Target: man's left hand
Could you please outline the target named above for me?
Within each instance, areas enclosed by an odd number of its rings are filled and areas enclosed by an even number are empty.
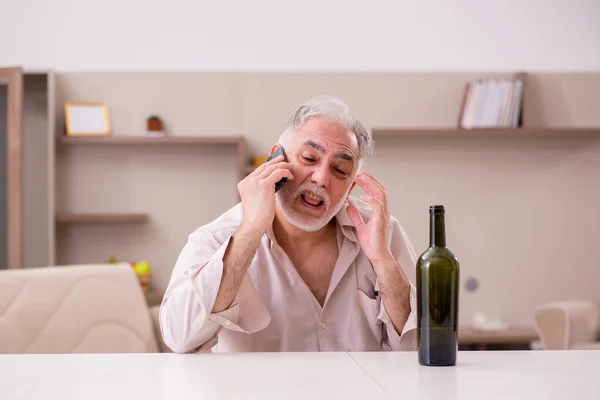
[[[358,209],[352,205],[348,206],[347,213],[356,228],[359,242],[365,254],[375,267],[381,264],[394,259],[389,246],[389,214],[388,210],[385,190],[382,184],[377,181],[373,176],[361,170],[355,179],[356,184],[363,188],[367,194],[360,196],[360,199],[370,204],[373,210],[372,215],[368,223],[364,223]]]

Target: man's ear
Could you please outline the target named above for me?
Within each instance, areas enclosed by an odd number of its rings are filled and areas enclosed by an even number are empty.
[[[269,154],[269,156],[273,154],[275,150],[281,146],[279,143],[275,143],[271,148]]]

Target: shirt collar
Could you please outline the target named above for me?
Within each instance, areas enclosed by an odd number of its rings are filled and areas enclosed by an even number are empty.
[[[358,243],[356,235],[356,230],[354,225],[347,213],[346,208],[351,204],[355,205],[356,201],[353,197],[349,196],[348,199],[342,207],[335,216],[336,221],[341,230],[345,237],[353,242]]]

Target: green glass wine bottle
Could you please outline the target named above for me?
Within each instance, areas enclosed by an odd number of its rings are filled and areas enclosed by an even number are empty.
[[[459,291],[459,263],[456,257],[446,246],[445,223],[445,209],[443,205],[432,205],[429,210],[430,216],[430,246],[418,259],[416,267],[417,284],[418,352],[419,364],[427,366],[451,366],[456,364],[458,347],[458,313]]]

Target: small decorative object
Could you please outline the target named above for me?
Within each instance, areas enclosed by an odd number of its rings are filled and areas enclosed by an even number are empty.
[[[150,115],[152,116],[148,117],[146,122],[147,126],[147,134],[150,136],[165,136],[166,134],[164,127],[163,121],[156,115]]]
[[[105,103],[101,102],[66,102],[64,107],[65,111],[65,127],[67,136],[107,136],[111,134],[110,123],[108,109]]]

